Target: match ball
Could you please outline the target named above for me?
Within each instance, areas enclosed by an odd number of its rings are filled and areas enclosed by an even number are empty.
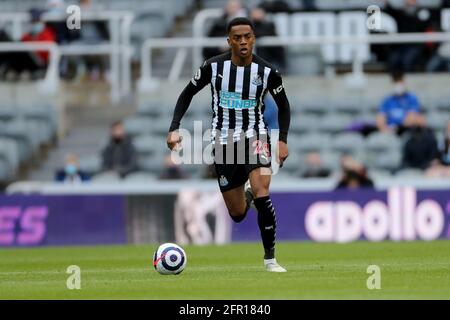
[[[176,244],[170,243],[167,243],[160,245],[153,255],[153,265],[156,271],[164,275],[173,275],[180,274],[184,269],[186,265],[187,261],[187,257],[185,251],[181,247]]]

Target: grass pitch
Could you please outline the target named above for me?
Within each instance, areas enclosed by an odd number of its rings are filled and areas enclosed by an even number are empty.
[[[178,276],[161,276],[152,268],[152,255],[157,246],[120,246],[17,249],[0,249],[0,299],[7,299],[450,299],[450,241],[429,242],[376,243],[360,242],[345,244],[293,243],[279,243],[277,247],[277,257],[280,263],[288,269],[288,273],[276,274],[265,272],[262,263],[262,244],[235,244],[223,246],[185,247],[188,259],[185,271]],[[81,290],[68,290],[65,284],[69,275],[65,271],[69,265],[78,265],[81,269]],[[381,290],[367,290],[366,279],[371,275],[366,273],[368,265],[378,265],[381,270]]]

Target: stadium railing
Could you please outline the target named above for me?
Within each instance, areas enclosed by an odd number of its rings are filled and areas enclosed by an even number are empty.
[[[307,39],[297,36],[275,37],[262,37],[258,40],[258,44],[264,46],[312,45],[333,44],[346,44],[353,48],[354,55],[352,65],[352,74],[349,80],[350,85],[359,86],[364,85],[365,81],[363,70],[364,61],[360,55],[360,51],[355,49],[359,44],[388,44],[411,43],[431,43],[450,42],[450,32],[437,32],[435,33],[412,33],[390,34],[370,34],[363,36],[334,36],[330,37],[326,36],[312,37]],[[185,51],[188,48],[201,49],[205,47],[214,47],[226,45],[226,42],[224,38],[172,38],[168,39],[149,39],[143,43],[141,54],[141,77],[138,83],[139,92],[144,92],[156,89],[160,81],[156,79],[152,76],[152,69],[151,62],[153,49],[162,48],[178,48]],[[185,53],[178,55],[172,66],[169,81],[178,80],[181,69],[177,66],[183,65],[184,61]],[[193,67],[198,68],[201,64]]]
[[[189,180],[167,181],[156,180],[143,182],[129,181],[130,182],[122,181],[98,183],[89,183],[69,185],[65,184],[50,182],[23,181],[11,183],[6,190],[6,194],[48,194],[79,195],[86,194],[90,195],[97,194],[126,194],[130,195],[134,194],[141,195],[178,193],[181,189],[191,188],[198,191],[213,191],[217,190],[217,180]],[[276,192],[324,191],[334,191],[337,183],[337,178],[299,180],[295,180],[275,175],[271,185],[271,191]],[[427,179],[420,180],[415,176],[410,178],[400,177],[388,177],[375,180],[375,185],[377,190],[386,190],[392,187],[414,187],[423,190],[450,190],[450,181],[447,179]]]
[[[90,45],[75,44],[59,45],[59,56],[103,55],[110,56],[111,62],[111,91],[110,95],[113,103],[119,102],[120,98],[125,96],[131,94],[131,60],[133,51],[130,44],[131,30],[131,25],[134,19],[134,14],[130,11],[104,11],[100,12],[84,12],[81,16],[81,23],[84,21],[107,21],[110,25],[110,42],[102,44],[88,44]],[[23,33],[23,26],[30,21],[30,15],[25,12],[11,12],[7,13],[0,13],[0,21],[6,25],[11,24],[11,32],[13,40],[18,41]],[[43,21],[52,22],[66,21],[69,15],[53,15],[43,14]],[[5,44],[4,48],[8,48],[9,44]]]

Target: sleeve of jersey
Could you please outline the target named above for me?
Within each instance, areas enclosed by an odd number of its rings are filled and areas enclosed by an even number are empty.
[[[186,112],[192,100],[192,98],[210,82],[211,74],[211,69],[208,65],[204,64],[198,71],[181,93],[177,101],[174,112],[172,121],[170,127],[169,132],[179,129],[182,118]]]
[[[287,143],[287,140],[290,123],[290,105],[286,95],[285,89],[284,89],[281,76],[279,72],[275,71],[270,73],[269,82],[269,88],[270,92],[276,103],[278,107],[278,118],[280,134],[279,135],[279,140]]]

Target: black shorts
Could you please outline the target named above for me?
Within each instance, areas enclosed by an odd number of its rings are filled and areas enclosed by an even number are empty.
[[[261,167],[271,168],[271,159],[270,142],[268,136],[264,136],[249,138],[245,138],[237,142],[225,145],[215,144],[213,151],[215,168],[220,189],[222,193],[228,191],[245,184],[248,179],[250,172]]]

